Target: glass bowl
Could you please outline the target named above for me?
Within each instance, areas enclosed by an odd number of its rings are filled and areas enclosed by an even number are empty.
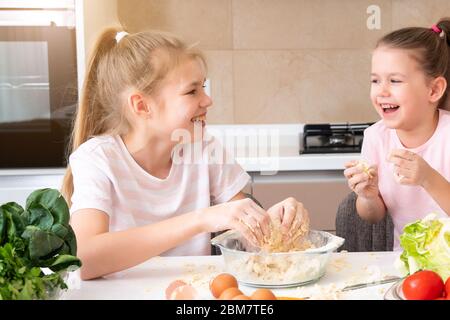
[[[47,297],[44,299],[49,300],[60,300],[63,294],[67,289],[62,289],[58,286],[54,286],[56,287],[46,287],[46,291]],[[67,284],[69,273],[66,271],[60,271],[59,273],[64,282]],[[47,275],[53,273],[50,269],[46,268],[41,268],[42,272]]]
[[[241,235],[235,231],[228,231],[212,239],[211,243],[220,248],[225,264],[225,268],[226,272],[233,274],[239,282],[245,285],[259,287],[277,288],[297,286],[308,284],[316,281],[324,275],[331,253],[337,249],[343,244],[345,240],[330,233],[322,231],[311,230],[308,235],[308,240],[313,244],[315,248],[299,251],[272,253],[257,251],[249,247]]]

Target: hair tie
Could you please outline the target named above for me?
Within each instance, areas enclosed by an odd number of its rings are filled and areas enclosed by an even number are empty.
[[[432,25],[431,28],[431,30],[438,34],[439,34],[443,31],[436,25]]]
[[[438,34],[438,36],[442,39],[446,38],[445,37],[445,33],[443,29],[438,27],[437,25],[432,25],[431,30],[437,34]]]
[[[116,43],[119,43],[123,37],[126,37],[124,36],[128,35],[128,33],[124,31],[120,31],[122,32],[118,32],[115,37],[116,41]]]

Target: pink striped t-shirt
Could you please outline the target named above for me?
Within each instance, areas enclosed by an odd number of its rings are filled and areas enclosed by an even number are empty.
[[[74,190],[70,212],[73,213],[81,209],[92,208],[100,210],[109,215],[110,222],[109,231],[117,231],[153,223],[175,216],[215,204],[226,202],[243,189],[250,180],[250,176],[233,160],[223,163],[211,160],[211,156],[207,150],[206,146],[214,146],[218,148],[223,148],[215,138],[208,143],[201,143],[201,156],[190,162],[184,161],[173,161],[169,175],[164,179],[160,179],[151,175],[138,165],[129,153],[120,136],[99,136],[90,139],[81,145],[76,151],[72,153],[69,160],[73,175]],[[207,255],[211,253],[210,233],[202,233],[161,255]],[[180,152],[179,156],[181,160],[184,154]]]
[[[391,129],[385,126],[384,122],[381,120],[365,130],[362,151],[362,157],[370,163],[378,165],[379,185],[379,190],[394,224],[394,250],[401,250],[399,238],[403,231],[404,226],[409,223],[423,218],[428,214],[434,212],[440,217],[447,217],[447,215],[424,189],[420,186],[416,186],[402,185],[396,182],[394,175],[394,165],[386,160],[392,149],[405,149],[418,154],[432,167],[450,182],[450,144],[448,140],[450,136],[450,112],[439,109],[439,120],[438,125],[434,133],[430,139],[422,145],[416,148],[409,149],[404,147],[398,137],[395,129]]]

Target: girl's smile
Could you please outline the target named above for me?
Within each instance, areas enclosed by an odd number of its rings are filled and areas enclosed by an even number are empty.
[[[206,112],[202,114],[194,117],[194,118],[191,119],[191,123],[192,122],[195,124],[201,124],[203,128],[206,124]]]

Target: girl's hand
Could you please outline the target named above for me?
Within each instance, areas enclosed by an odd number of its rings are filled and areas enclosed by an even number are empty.
[[[395,149],[391,151],[387,161],[394,164],[394,175],[396,180],[399,184],[406,185],[418,185],[423,186],[426,180],[431,174],[433,170],[425,160],[417,154],[413,152],[407,150],[401,149]]]
[[[346,169],[344,171],[344,175],[347,179],[349,188],[353,191],[359,196],[367,199],[372,198],[378,197],[379,192],[378,185],[378,181],[377,166],[375,165],[369,166],[368,168],[364,168],[360,161],[354,160],[356,161],[351,161],[345,164]]]
[[[266,211],[256,204],[253,200],[248,198],[227,202],[204,209],[203,210],[207,212],[202,212],[200,219],[204,219],[204,228],[206,232],[214,232],[232,229],[239,231],[243,236],[255,246],[259,247],[265,237],[270,236],[269,222],[270,224],[270,218]]]
[[[308,211],[304,208],[303,204],[299,202],[294,198],[290,197],[276,204],[267,210],[272,220],[276,221],[276,225],[281,225],[281,230],[283,234],[283,239],[289,239],[297,234],[298,230],[303,226],[307,226],[309,229],[309,216]]]

